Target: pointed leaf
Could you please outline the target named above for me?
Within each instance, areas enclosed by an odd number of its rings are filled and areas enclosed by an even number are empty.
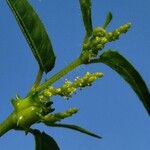
[[[54,139],[50,136],[43,132],[42,133],[38,130],[30,130],[30,134],[31,132],[34,136],[35,140],[35,150],[60,150],[57,144]]]
[[[150,94],[149,90],[141,76],[129,62],[121,55],[117,52],[113,51],[108,51],[104,53],[100,56],[99,62],[101,62],[107,65],[117,72],[118,73],[127,81],[138,96],[146,109],[149,115],[150,115]]]
[[[81,12],[82,12],[82,16],[85,28],[87,34],[89,37],[92,33],[93,27],[92,29],[92,25],[91,10],[91,0],[79,0],[80,4]]]
[[[106,19],[104,23],[103,28],[106,29],[108,25],[109,25],[112,20],[113,17],[111,12],[109,12],[106,17]]]
[[[103,137],[100,137],[100,136],[93,133],[92,132],[80,127],[76,125],[68,124],[49,124],[49,126],[54,127],[61,127],[70,129],[75,130],[80,132],[91,136],[96,138],[100,138],[99,139]],[[48,124],[47,123],[47,125],[48,125]]]
[[[53,50],[51,42],[45,29],[39,17],[34,10],[27,0],[7,0],[7,2],[15,16],[20,27],[31,49],[33,54],[37,61],[41,69],[47,73],[48,72],[54,67],[55,60],[55,56]]]

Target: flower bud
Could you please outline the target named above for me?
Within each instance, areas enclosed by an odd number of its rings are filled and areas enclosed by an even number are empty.
[[[97,50],[102,50],[104,47],[104,45],[100,44],[99,43],[96,47]]]
[[[118,31],[121,33],[126,33],[129,29],[131,27],[131,23],[128,23],[118,28]]]
[[[53,124],[54,123],[62,120],[63,119],[70,117],[74,114],[78,112],[78,109],[76,108],[72,108],[70,109],[65,111],[61,113],[52,114],[44,116],[42,120],[44,122]]]
[[[99,36],[97,37],[104,37],[106,34],[106,30],[100,27],[98,27],[94,29],[93,32],[93,36],[95,37]]]

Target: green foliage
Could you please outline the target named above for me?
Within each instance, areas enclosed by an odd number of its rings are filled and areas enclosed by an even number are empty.
[[[113,17],[111,12],[109,12],[106,17],[106,19],[102,27],[105,29],[107,28],[111,21],[112,21]]]
[[[40,68],[36,78],[35,82],[26,97],[22,98],[18,96],[11,101],[14,108],[14,110],[3,123],[0,124],[0,136],[2,136],[7,132],[12,129],[24,131],[27,133],[29,132],[34,135],[35,138],[36,150],[46,150],[50,149],[55,150],[60,150],[54,139],[45,133],[35,129],[32,129],[31,126],[36,123],[42,123],[50,127],[59,127],[66,128],[78,131],[96,138],[101,138],[101,137],[87,130],[76,125],[68,124],[57,123],[68,117],[70,117],[79,111],[76,107],[65,111],[57,113],[51,113],[56,110],[52,107],[52,96],[57,95],[68,98],[71,98],[73,93],[76,92],[77,88],[83,88],[87,86],[91,86],[94,81],[103,76],[103,73],[98,72],[94,73],[87,72],[82,78],[77,78],[72,82],[68,80],[61,86],[59,88],[55,88],[51,85],[71,71],[81,65],[85,65],[97,63],[101,63],[105,64],[109,66],[124,78],[126,82],[128,82],[132,88],[138,96],[150,115],[150,93],[146,84],[140,75],[130,63],[122,55],[117,52],[107,51],[100,55],[100,53],[104,48],[107,43],[118,40],[122,34],[127,32],[131,26],[130,22],[110,32],[107,31],[107,27],[110,23],[112,19],[112,14],[109,12],[106,17],[106,19],[102,27],[93,28],[92,21],[91,5],[91,0],[79,0],[83,21],[86,32],[85,37],[83,41],[82,48],[81,52],[78,58],[76,59],[63,69],[59,72],[55,74],[46,81],[40,84],[42,78],[43,72],[47,73],[54,67],[55,61],[55,57],[52,46],[51,42],[45,29],[37,14],[27,0],[7,0],[8,3],[13,12],[22,31],[32,51],[32,52],[38,63]]]
[[[83,21],[85,28],[87,37],[88,35],[89,37],[92,33],[93,28],[92,25],[91,9],[91,0],[79,0],[80,4],[80,6],[82,14]]]
[[[27,41],[31,49],[33,54],[37,61],[41,70],[46,72],[46,73],[50,71],[54,66],[55,61],[55,57],[52,46],[51,42],[45,29],[44,26],[39,18],[39,17],[35,11],[32,7],[27,0],[7,0],[8,3],[17,20],[18,23]]]
[[[76,125],[68,124],[56,124],[52,125],[48,123],[45,123],[46,125],[50,125],[52,127],[61,127],[69,129],[75,130],[80,132],[91,136],[96,138],[101,139],[102,137],[96,134],[92,133],[92,132],[85,129]]]
[[[29,131],[32,135],[33,133],[33,135],[35,139],[35,150],[46,150],[50,149],[55,150],[60,150],[57,144],[53,138],[45,133],[46,132],[42,132],[42,133],[38,130],[31,130]]]
[[[101,55],[98,61],[99,62],[103,63],[109,66],[110,67],[123,77],[125,81],[127,81],[132,88],[138,96],[146,109],[149,115],[150,115],[150,94],[149,90],[141,76],[136,70],[128,61],[128,60],[123,57],[122,55],[117,52],[111,50],[106,52]]]

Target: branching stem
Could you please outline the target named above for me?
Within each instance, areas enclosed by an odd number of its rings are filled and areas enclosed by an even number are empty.
[[[65,75],[76,68],[77,67],[81,65],[82,63],[82,61],[80,57],[76,59],[71,63],[59,72],[54,75],[49,79],[45,82],[36,88],[36,92],[40,92],[44,90],[49,86],[51,85]]]
[[[39,86],[40,83],[43,75],[43,72],[40,68],[36,77],[36,79],[32,87],[32,90]]]

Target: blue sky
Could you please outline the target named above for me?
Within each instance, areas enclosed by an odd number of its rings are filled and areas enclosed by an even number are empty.
[[[67,75],[54,85],[59,86],[66,78],[72,80],[77,76],[81,76],[88,71],[92,72],[99,71],[103,72],[105,76],[97,81],[93,86],[77,92],[69,102],[60,97],[54,97],[54,105],[57,111],[62,111],[71,107],[78,107],[80,110],[78,114],[71,118],[64,120],[65,123],[73,123],[86,128],[104,137],[101,141],[88,136],[70,130],[44,127],[43,125],[36,125],[35,127],[48,132],[52,136],[54,137],[60,146],[61,150],[115,150],[146,150],[150,145],[150,118],[138,98],[128,85],[113,71],[109,68],[101,64],[94,64],[96,65],[82,66]],[[38,67],[26,42],[12,14],[5,1],[0,2],[0,53],[0,112],[0,123],[12,112],[12,107],[9,100],[18,93],[24,97],[34,80]],[[130,22],[133,24],[132,29],[126,34],[121,37],[120,40],[113,43],[108,44],[105,49],[106,50],[110,48],[117,50],[129,60],[141,74],[149,87],[150,87],[150,72],[149,70],[150,62],[149,58],[150,54],[150,44],[149,40],[150,34],[150,15],[149,11],[150,7],[150,0],[113,0],[113,2],[108,0],[93,0],[93,23],[95,27],[102,25],[107,12],[112,11],[114,18],[108,30],[110,31],[125,23]],[[57,58],[55,67],[52,72],[44,76],[44,80],[48,78],[52,75],[60,70],[79,55],[84,34],[84,30],[80,12],[78,0],[70,0],[66,1],[58,0],[29,0],[37,11],[45,25],[48,32],[51,37]],[[24,133],[11,131],[0,139],[0,150],[18,149],[21,150],[33,150],[34,148],[33,137],[29,135],[25,137]]]

